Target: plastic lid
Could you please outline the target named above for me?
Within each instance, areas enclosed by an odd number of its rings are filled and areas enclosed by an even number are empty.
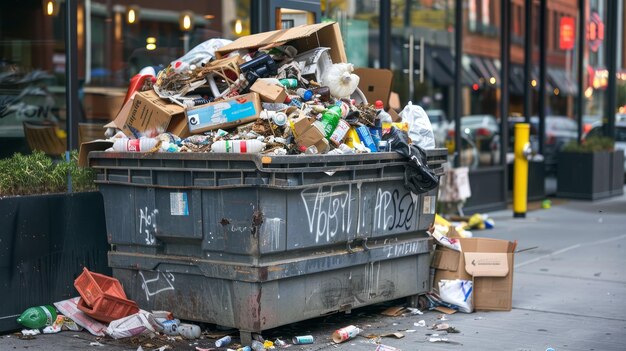
[[[376,100],[375,103],[375,108],[378,109],[384,109],[384,105],[382,101],[380,100]]]

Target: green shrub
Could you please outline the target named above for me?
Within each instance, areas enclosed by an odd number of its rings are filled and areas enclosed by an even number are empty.
[[[43,153],[36,151],[29,155],[24,155],[17,153],[10,158],[0,160],[0,196],[23,195],[67,192],[68,172],[72,177],[72,181],[73,191],[92,191],[96,189],[94,182],[95,174],[92,169],[78,167],[78,152],[72,151],[69,163],[64,160],[54,161]]]
[[[611,137],[597,136],[592,136],[588,138],[583,140],[580,144],[575,140],[569,142],[563,147],[563,151],[568,152],[578,152],[589,153],[603,151],[614,151],[614,141]]]

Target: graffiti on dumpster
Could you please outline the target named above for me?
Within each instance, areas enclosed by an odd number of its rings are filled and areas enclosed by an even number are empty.
[[[328,243],[339,232],[343,233],[349,230],[352,224],[351,213],[351,204],[352,190],[350,186],[343,190],[335,190],[334,186],[326,187],[323,186],[316,189],[306,189],[301,192],[301,197],[304,204],[307,216],[310,233],[315,234],[315,242],[318,243],[321,239]]]
[[[376,204],[374,210],[374,226],[379,229],[393,230],[399,228],[410,230],[413,223],[414,215],[416,211],[418,196],[408,192],[401,196],[399,190],[385,191],[378,189],[376,197]]]
[[[150,297],[158,294],[165,291],[175,290],[173,283],[175,279],[174,275],[170,272],[166,272],[156,271],[156,276],[150,279],[146,279],[143,272],[139,270],[139,275],[142,280],[141,286],[144,291],[146,295],[146,300],[150,301]]]
[[[159,212],[156,208],[150,212],[148,211],[148,207],[145,207],[145,212],[144,209],[140,209],[139,218],[139,231],[140,235],[145,234],[145,241],[147,245],[154,245],[156,242],[157,224],[156,217]]]
[[[419,253],[420,249],[420,242],[416,241],[399,243],[388,243],[387,238],[384,242],[383,252],[385,253],[387,258],[404,256],[411,255]],[[397,241],[397,237],[395,240]]]

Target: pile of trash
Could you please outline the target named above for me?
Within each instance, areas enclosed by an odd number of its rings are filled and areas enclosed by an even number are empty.
[[[278,155],[317,154],[349,154],[393,151],[388,134],[403,133],[406,139],[424,149],[435,148],[432,127],[424,110],[419,106],[409,103],[398,116],[393,110],[386,111],[382,99],[370,104],[358,86],[360,77],[354,73],[353,65],[346,62],[339,31],[335,23],[325,23],[288,29],[269,37],[264,33],[241,38],[233,42],[222,39],[211,39],[199,45],[158,72],[149,67],[133,77],[123,106],[115,120],[107,125],[105,135],[111,143],[107,151],[128,152],[195,152],[260,153]],[[311,38],[317,38],[314,45]]]

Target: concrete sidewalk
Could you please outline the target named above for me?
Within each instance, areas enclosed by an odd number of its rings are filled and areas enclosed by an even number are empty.
[[[549,209],[529,212],[527,219],[513,219],[510,210],[489,213],[496,223],[496,229],[474,232],[475,236],[518,240],[518,249],[538,247],[516,255],[512,312],[481,312],[446,316],[450,325],[458,329],[461,333],[444,335],[453,343],[431,343],[428,336],[435,331],[413,325],[423,318],[428,326],[438,322],[439,312],[426,312],[423,316],[384,317],[378,313],[393,303],[354,310],[351,315],[339,314],[287,326],[263,333],[267,337],[281,336],[287,340],[296,335],[312,334],[317,341],[313,345],[292,346],[290,350],[314,350],[329,349],[375,351],[375,340],[359,337],[341,345],[332,345],[329,338],[333,330],[353,323],[364,329],[362,335],[379,334],[400,331],[406,336],[402,339],[384,338],[378,340],[383,344],[406,350],[544,350],[551,348],[558,350],[626,350],[626,227],[626,195],[618,198],[594,202],[569,201]],[[108,339],[100,341],[107,346],[89,346],[95,339],[86,333],[65,332],[60,334],[39,336],[32,340],[20,340],[14,335],[0,337],[0,350],[46,349],[51,350],[136,350],[140,343],[146,350],[163,345],[171,345],[177,350],[194,350],[198,346],[207,348],[215,341],[208,339],[175,343],[165,340],[115,342]]]

